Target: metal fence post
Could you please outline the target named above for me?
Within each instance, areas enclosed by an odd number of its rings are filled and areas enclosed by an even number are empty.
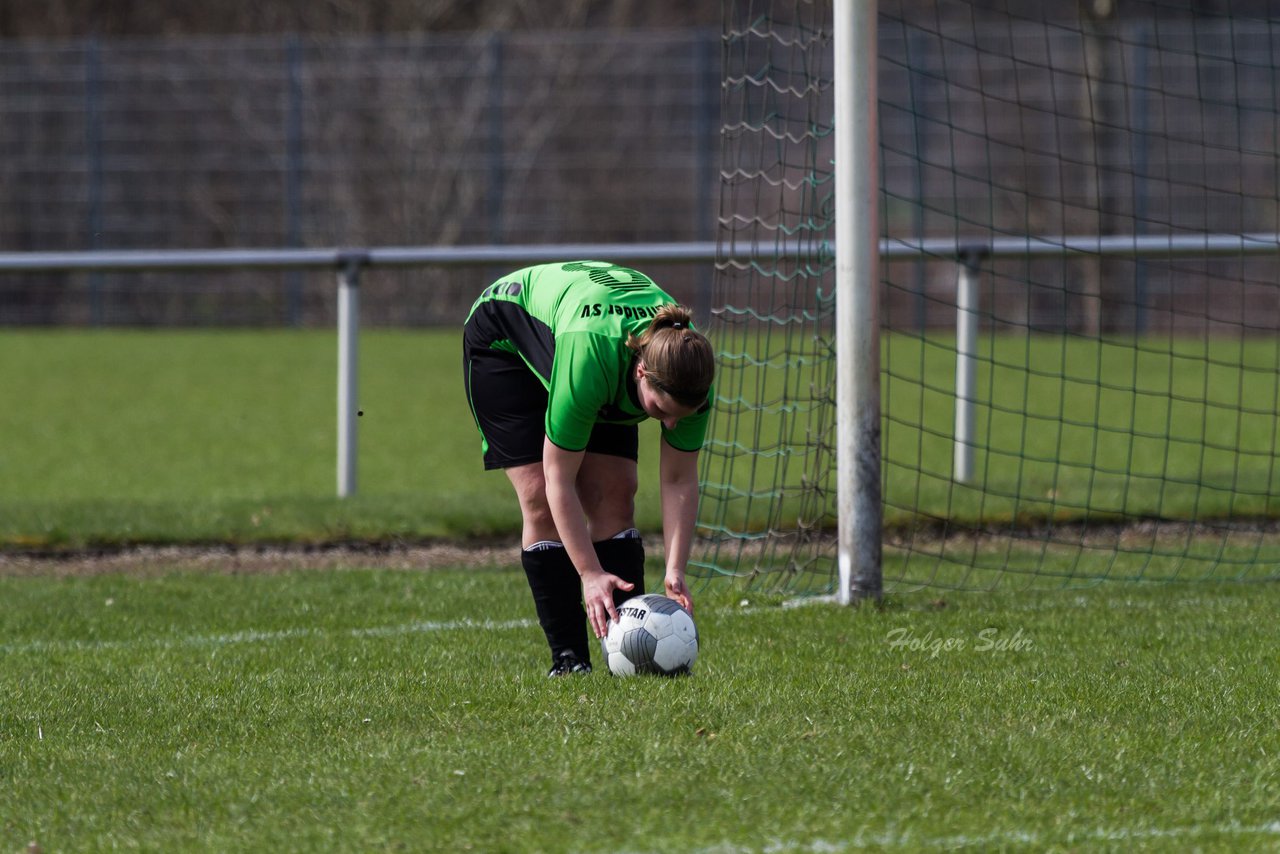
[[[287,95],[284,120],[285,128],[284,155],[284,220],[285,242],[288,247],[295,248],[302,245],[302,194],[304,143],[303,110],[303,52],[300,37],[292,33],[285,40]],[[293,327],[301,327],[303,317],[303,273],[299,270],[290,270],[286,275],[286,301],[287,323]]]
[[[358,359],[359,315],[359,281],[360,269],[367,259],[364,255],[354,254],[342,258],[338,276],[338,406],[337,497],[344,498],[354,495],[357,486]]]
[[[85,90],[85,147],[87,159],[87,241],[87,250],[97,250],[102,242],[103,222],[103,147],[102,68],[101,45],[97,37],[90,37],[86,43],[84,80]],[[106,319],[105,302],[102,271],[91,271],[88,277],[90,326],[102,326]]]
[[[985,248],[961,248],[958,259],[956,310],[956,351],[953,480],[959,483],[969,483],[973,475],[973,457],[975,422],[973,403],[976,391],[976,351],[979,328],[979,281],[981,264],[986,252]]]

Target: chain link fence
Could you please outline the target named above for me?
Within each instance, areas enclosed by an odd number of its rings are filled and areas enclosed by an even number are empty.
[[[684,241],[710,239],[718,175],[719,33],[694,31],[492,33],[341,38],[231,37],[0,44],[0,153],[0,251],[25,251]],[[0,324],[330,325],[335,311],[332,276],[293,272],[13,275],[0,278]],[[503,271],[420,269],[372,273],[364,279],[364,322],[374,325],[456,324],[480,287]],[[681,299],[692,301],[706,272],[678,265],[651,271]]]
[[[0,251],[334,247],[352,246],[699,241],[715,238],[717,203],[720,217],[757,215],[720,195],[722,37],[716,29],[473,33],[343,37],[276,36],[0,42]],[[1275,62],[1278,30],[1257,19],[1118,20],[1102,35],[1041,21],[975,16],[966,4],[943,4],[936,13],[897,17],[881,10],[880,104],[883,228],[889,237],[981,240],[997,234],[1148,234],[1276,230],[1280,219]],[[1219,315],[1237,326],[1242,313],[1267,329],[1280,324],[1273,259],[1160,262],[1006,261],[991,267],[993,322],[1029,329],[1183,329]],[[0,324],[159,325],[331,325],[337,308],[331,274],[248,271],[235,273],[19,274],[0,276]],[[362,280],[364,321],[371,325],[455,324],[481,286],[502,269],[372,271]],[[884,322],[895,329],[947,327],[954,313],[954,258],[888,265]],[[710,273],[705,265],[648,266],[645,270],[706,316]],[[781,57],[747,57],[751,75]]]
[[[935,15],[880,16],[880,115],[884,231],[891,236],[952,237],[977,244],[1001,235],[1171,235],[1280,232],[1280,102],[1276,83],[1280,28],[1261,18],[1179,15],[1171,3],[1122,3],[1129,17],[1091,25],[1047,4],[1032,15],[982,15],[965,4],[940,4]],[[1234,257],[1157,260],[1143,258],[1007,259],[987,265],[983,296],[993,327],[1007,330],[1194,333],[1208,327],[1227,334],[1269,333],[1280,325],[1277,258],[1242,254]],[[949,257],[890,266],[882,322],[893,328],[935,328],[951,322],[956,276]]]

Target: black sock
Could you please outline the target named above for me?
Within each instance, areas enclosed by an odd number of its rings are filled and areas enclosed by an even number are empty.
[[[571,651],[585,663],[590,662],[585,610],[582,605],[580,577],[563,546],[558,544],[551,545],[540,543],[532,549],[522,550],[521,559],[532,594],[538,619],[551,650],[553,663],[562,652]]]
[[[645,589],[644,575],[645,553],[643,543],[638,532],[633,527],[621,536],[592,543],[603,570],[635,585],[631,591],[615,590],[613,595],[616,608],[632,597],[642,595]]]

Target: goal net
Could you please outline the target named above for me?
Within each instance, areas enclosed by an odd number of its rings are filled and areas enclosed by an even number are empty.
[[[1260,4],[1224,3],[1216,14],[1189,0],[1049,4],[885,0],[879,14],[881,400],[884,588],[1070,587],[1106,579],[1170,582],[1280,578],[1280,242],[1278,28]],[[725,0],[719,248],[711,333],[720,353],[717,408],[702,465],[701,542],[692,571],[800,592],[829,592],[836,580],[834,233],[831,2],[750,3]]]

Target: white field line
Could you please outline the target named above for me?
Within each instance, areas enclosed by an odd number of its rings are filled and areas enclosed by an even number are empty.
[[[375,638],[460,630],[509,630],[536,627],[536,621],[528,619],[498,621],[464,618],[450,621],[422,621],[399,625],[351,629],[343,631],[318,628],[301,628],[273,631],[246,630],[228,634],[155,637],[114,640],[35,640],[0,643],[0,654],[40,651],[76,651],[121,649],[143,646],[159,648],[212,647],[251,643],[268,643],[308,637],[341,636],[356,638]],[[1031,612],[1060,608],[1064,602],[1076,607],[1089,607],[1092,603],[1085,597],[1049,597],[1010,605],[1005,610],[1017,612]],[[750,604],[748,591],[741,605],[718,610],[716,617],[756,616],[779,613],[778,605],[758,606]],[[812,607],[845,608],[836,603],[834,595],[791,598],[780,603],[783,610]],[[1180,606],[1203,605],[1212,600],[1194,596],[1185,596],[1171,603]]]
[[[0,654],[42,651],[77,651],[123,649],[144,646],[165,649],[187,647],[215,647],[239,644],[269,643],[301,638],[340,636],[355,638],[376,638],[461,630],[509,630],[536,627],[536,622],[528,618],[501,621],[464,619],[447,621],[422,621],[399,625],[338,630],[315,628],[299,628],[273,631],[249,630],[226,634],[153,637],[113,640],[76,639],[72,640],[35,640],[0,643]],[[741,605],[718,610],[716,617],[759,616],[779,613],[778,605],[758,606],[749,604],[749,593]],[[824,606],[843,609],[832,596],[796,597],[781,603],[782,610]],[[1033,602],[1013,605],[1005,610],[1018,611],[1038,611],[1060,606],[1063,599],[1053,603]],[[1205,600],[1187,596],[1177,604],[1203,604]],[[1069,604],[1085,608],[1089,603],[1083,596]]]
[[[502,621],[461,619],[449,621],[422,621],[399,625],[339,630],[319,628],[301,628],[272,631],[248,630],[226,634],[155,637],[113,640],[42,640],[20,641],[0,644],[0,654],[29,652],[90,651],[149,647],[166,649],[189,647],[216,647],[240,644],[272,643],[302,638],[337,637],[356,638],[381,638],[449,631],[474,630],[492,631],[530,628],[537,624],[528,619]]]
[[[1176,827],[1101,828],[1068,830],[1063,834],[1045,834],[1030,830],[1013,829],[977,835],[932,836],[908,830],[865,833],[843,840],[817,839],[804,841],[775,839],[761,845],[741,846],[727,842],[698,850],[699,854],[738,854],[742,852],[760,852],[764,854],[784,854],[788,852],[809,852],[813,854],[828,854],[865,849],[905,849],[914,850],[975,848],[984,850],[994,846],[1029,846],[1035,848],[1051,845],[1075,845],[1099,842],[1137,842],[1153,840],[1190,840],[1211,836],[1222,836],[1231,838],[1280,836],[1280,820],[1263,824],[1245,825],[1236,822]]]
[[[381,638],[449,631],[476,630],[495,631],[533,628],[538,623],[530,618],[499,621],[464,618],[450,621],[422,621],[398,625],[338,630],[308,627],[280,630],[245,630],[228,634],[161,636],[111,640],[79,639],[59,640],[41,639],[0,643],[0,654],[32,652],[112,650],[145,647],[165,649],[189,647],[216,647],[240,644],[271,643],[303,638],[335,637],[366,638]],[[776,608],[741,607],[722,611],[720,616],[731,616],[776,613]]]

